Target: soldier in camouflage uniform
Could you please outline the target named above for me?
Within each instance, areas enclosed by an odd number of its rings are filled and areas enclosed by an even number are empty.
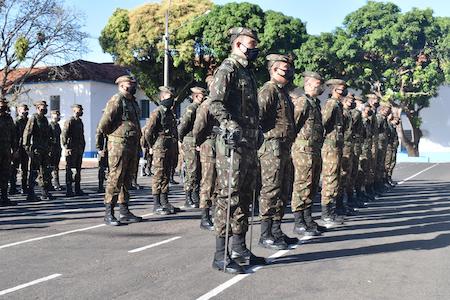
[[[375,187],[378,192],[382,193],[386,187],[385,186],[386,182],[387,184],[385,169],[385,163],[386,153],[388,145],[388,122],[387,118],[391,112],[391,106],[389,102],[384,102],[381,106],[379,112],[377,116],[379,137],[378,138],[378,148],[377,167],[375,181]]]
[[[388,137],[388,145],[386,153],[385,166],[385,170],[388,184],[392,187],[396,185],[392,178],[392,174],[396,164],[397,149],[399,145],[399,141],[397,131],[397,127],[399,123],[399,118],[391,114],[389,118],[388,127],[389,132]]]
[[[251,253],[246,246],[245,238],[248,227],[249,209],[255,189],[257,166],[257,151],[259,132],[259,114],[256,79],[252,69],[252,62],[256,59],[259,52],[257,46],[258,40],[255,32],[246,28],[239,27],[230,29],[232,52],[230,56],[223,61],[216,71],[210,87],[210,95],[211,99],[210,110],[219,123],[222,133],[216,138],[217,197],[215,213],[216,247],[213,263],[213,268],[231,273],[242,273],[243,269],[238,263],[260,264],[265,263],[264,258],[258,257]],[[225,248],[226,240],[227,211],[229,196],[231,200],[230,207],[230,234],[232,235],[231,258]],[[234,158],[232,162],[232,173],[229,175],[230,161],[229,155],[234,151]],[[228,256],[224,261],[224,255]],[[228,194],[231,188],[231,195]]]
[[[287,249],[289,244],[297,244],[298,238],[288,238],[281,230],[281,224],[285,208],[291,196],[293,180],[293,170],[291,154],[291,147],[295,136],[294,123],[293,105],[287,90],[286,86],[293,77],[292,59],[285,55],[271,54],[266,57],[270,78],[258,92],[259,117],[264,137],[264,141],[258,151],[261,169],[260,213],[261,221],[261,234],[259,245],[271,249]]]
[[[353,192],[353,188],[351,179],[351,175],[353,167],[353,157],[355,138],[353,124],[352,110],[355,106],[354,95],[350,93],[342,99],[343,115],[343,123],[344,137],[341,163],[339,192],[336,205],[338,215],[354,215],[355,211],[348,206],[348,200],[351,199]],[[345,197],[347,201],[344,201]]]
[[[331,97],[326,102],[322,110],[322,123],[324,127],[324,143],[322,149],[322,189],[321,193],[322,217],[325,227],[329,228],[338,225],[343,224],[342,218],[338,217],[336,213],[336,201],[338,196],[340,181],[340,169],[342,156],[343,140],[343,115],[341,99],[347,95],[347,86],[344,80],[336,79],[330,79],[325,84],[331,88]]]
[[[375,200],[376,193],[374,185],[375,183],[375,179],[377,167],[378,153],[378,139],[379,135],[378,130],[379,129],[377,117],[377,109],[379,106],[379,101],[378,97],[374,94],[367,94],[366,97],[370,106],[372,110],[371,123],[372,127],[371,136],[370,134],[371,142],[371,160],[369,160],[369,173],[367,177],[366,188],[366,192],[371,201]]]
[[[51,118],[50,125],[52,136],[52,140],[50,154],[50,164],[52,180],[52,185],[54,190],[61,191],[62,189],[59,179],[59,165],[61,157],[62,148],[61,147],[61,134],[62,132],[59,124],[60,118],[60,114],[59,110],[51,110]]]
[[[185,112],[180,121],[178,128],[178,135],[179,139],[182,143],[182,149],[184,153],[184,164],[186,172],[184,180],[184,189],[186,194],[185,207],[199,207],[200,197],[199,192],[200,186],[201,170],[199,153],[196,146],[192,131],[196,116],[197,109],[203,101],[206,94],[206,89],[199,87],[191,88],[193,102],[187,107]]]
[[[141,129],[142,130],[141,147],[143,151],[143,158],[145,162],[143,166],[142,173],[143,176],[151,176],[151,172],[152,158],[153,155],[151,149],[148,145],[144,137],[145,127]]]
[[[18,147],[17,151],[13,155],[13,160],[11,176],[10,185],[10,194],[12,195],[17,193],[16,185],[17,179],[17,173],[20,165],[21,171],[21,182],[22,194],[26,194],[27,190],[28,171],[29,165],[29,157],[25,150],[23,146],[23,132],[28,121],[28,115],[29,109],[26,104],[22,103],[17,108],[17,116],[14,122],[16,133],[15,135],[18,140]]]
[[[349,186],[347,192],[347,199],[348,205],[352,208],[363,208],[367,207],[363,200],[361,188],[361,184],[360,184],[356,184],[358,179],[361,183],[362,179],[358,178],[358,170],[360,166],[360,158],[362,151],[363,141],[365,136],[364,132],[364,128],[362,114],[362,109],[364,109],[364,101],[361,96],[355,95],[354,97],[356,106],[351,110],[352,118],[352,132],[354,137],[352,158],[353,156],[352,168],[351,173],[349,176]],[[354,189],[356,192],[356,198],[353,192]]]
[[[36,198],[34,190],[35,182],[38,177],[38,173],[40,173],[39,183],[42,191],[41,200],[47,200],[52,197],[49,193],[50,183],[49,154],[51,149],[52,137],[51,129],[48,121],[46,117],[47,111],[47,103],[44,101],[39,101],[35,103],[37,112],[29,118],[23,133],[23,145],[30,158],[30,171],[28,181],[28,190],[27,201],[35,201]]]
[[[294,169],[294,179],[291,206],[295,221],[293,232],[300,235],[302,240],[310,239],[315,236],[319,236],[325,228],[317,224],[312,217],[312,205],[319,188],[319,183],[322,164],[321,153],[324,129],[323,128],[320,101],[317,97],[323,93],[323,79],[317,72],[306,71],[303,73],[304,79],[304,93],[298,88],[292,90],[290,94],[294,105],[294,119],[295,131],[297,135],[292,147],[292,157]]]
[[[160,93],[160,104],[151,114],[145,126],[144,136],[148,145],[152,148],[153,155],[152,170],[152,191],[154,202],[154,206],[153,211],[157,214],[163,215],[172,214],[179,210],[171,205],[168,200],[169,186],[169,182],[171,174],[171,162],[175,159],[171,156],[174,155],[175,140],[177,140],[177,131],[175,115],[172,110],[174,102],[174,92],[172,87],[159,87]]]
[[[200,226],[200,228],[207,230],[214,230],[214,226],[211,218],[210,211],[215,203],[216,196],[215,189],[217,175],[216,168],[216,132],[213,131],[214,126],[219,126],[209,109],[211,102],[211,100],[208,96],[199,107],[197,111],[192,133],[196,146],[200,148],[201,179],[200,186],[200,207],[202,210],[202,216]]]
[[[97,129],[100,134],[107,135],[108,139],[107,146],[109,171],[107,184],[104,201],[105,205],[105,215],[104,220],[107,225],[119,226],[122,223],[130,223],[143,221],[141,217],[136,216],[129,211],[128,205],[130,196],[128,191],[131,185],[132,175],[136,172],[140,137],[141,137],[140,118],[140,110],[134,96],[136,92],[137,84],[136,80],[130,76],[122,76],[116,79],[119,92],[111,97],[107,104]],[[120,218],[117,220],[114,215],[114,206],[119,203]]]
[[[5,99],[0,99],[0,130],[2,133],[0,136],[0,194],[1,192],[0,201],[0,206],[12,206],[18,203],[11,201],[8,197],[8,181],[10,177],[12,154],[16,151],[18,147],[14,122],[12,118],[8,113],[8,103]]]
[[[362,142],[361,153],[359,160],[358,175],[355,183],[355,187],[357,194],[358,199],[362,202],[365,200],[370,200],[370,198],[367,194],[366,187],[368,183],[367,179],[370,173],[370,165],[372,158],[372,140],[371,136],[372,132],[372,109],[368,103],[362,103],[360,107],[362,119],[362,125],[361,138]]]
[[[73,195],[72,183],[75,181],[75,195],[79,196],[84,194],[80,187],[82,159],[85,147],[84,126],[81,117],[83,114],[83,110],[82,106],[78,104],[72,105],[73,115],[70,119],[65,122],[62,132],[62,143],[65,148],[66,154],[66,197],[72,197]],[[73,170],[77,173],[73,179]]]
[[[105,192],[104,186],[104,182],[106,178],[106,174],[109,168],[108,167],[108,148],[107,150],[108,139],[107,135],[102,133],[97,129],[96,134],[96,148],[98,151],[98,191],[100,193]]]

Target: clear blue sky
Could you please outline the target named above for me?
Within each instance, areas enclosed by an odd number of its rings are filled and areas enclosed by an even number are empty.
[[[309,34],[316,34],[333,30],[336,27],[341,25],[344,18],[347,14],[357,9],[365,4],[366,0],[347,0],[343,1],[331,0],[247,0],[246,2],[257,4],[265,10],[275,10],[300,19],[307,24],[307,30]],[[129,9],[147,3],[160,1],[128,0],[100,0],[96,1],[88,0],[65,0],[69,6],[74,7],[82,12],[86,15],[86,26],[84,30],[92,36],[88,42],[89,53],[83,55],[82,59],[98,62],[109,62],[113,60],[110,55],[103,53],[98,41],[98,37],[102,29],[113,12],[117,8],[124,8]],[[403,10],[401,11],[408,11],[413,7],[424,8],[431,7],[437,16],[450,16],[450,2],[445,0],[392,0]],[[245,2],[239,1],[213,0],[217,4],[224,4],[230,2]]]

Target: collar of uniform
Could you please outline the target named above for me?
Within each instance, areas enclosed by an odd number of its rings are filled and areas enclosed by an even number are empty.
[[[278,88],[282,89],[286,86],[278,82],[274,79],[272,78],[270,81],[275,84]]]
[[[233,53],[230,56],[231,58],[235,60],[245,68],[249,65],[249,64],[248,60]]]
[[[123,93],[120,91],[119,90],[119,95],[122,97],[126,98],[128,100],[133,100],[135,99],[134,95],[129,94],[127,95]]]

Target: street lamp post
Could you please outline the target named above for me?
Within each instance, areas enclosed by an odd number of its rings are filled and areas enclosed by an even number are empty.
[[[168,28],[170,3],[172,1],[169,1],[169,6],[165,13],[165,25],[164,46],[164,86],[169,86],[169,30]]]

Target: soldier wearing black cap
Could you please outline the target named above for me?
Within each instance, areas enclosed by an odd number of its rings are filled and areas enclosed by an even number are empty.
[[[52,141],[50,155],[50,164],[52,180],[53,189],[58,191],[62,190],[59,179],[59,166],[61,155],[62,150],[61,145],[61,134],[62,132],[59,124],[60,118],[60,114],[59,110],[51,110],[51,117],[50,126],[52,134]]]
[[[287,55],[271,54],[266,57],[268,64],[270,78],[258,92],[259,118],[265,140],[258,151],[261,168],[261,183],[260,200],[261,234],[259,245],[271,249],[287,249],[289,244],[297,244],[298,238],[290,238],[281,231],[281,224],[285,208],[291,196],[293,179],[293,169],[291,155],[291,146],[295,137],[293,105],[286,87],[293,77],[293,68],[291,59]]]
[[[184,188],[186,195],[185,207],[199,207],[200,197],[199,193],[200,185],[200,179],[201,175],[200,170],[200,161],[199,152],[197,151],[192,131],[196,116],[197,109],[203,101],[206,95],[206,89],[199,87],[193,87],[191,90],[192,103],[187,108],[180,121],[178,128],[178,136],[181,143],[182,141],[182,148],[184,155],[184,164],[186,171],[184,181]]]
[[[12,117],[8,113],[8,103],[5,99],[0,99],[0,132],[2,133],[0,136],[0,206],[11,206],[17,204],[8,198],[8,180],[10,177],[12,154],[16,151],[18,146],[17,142],[16,133]]]
[[[13,163],[11,175],[10,186],[9,194],[16,194],[17,192],[16,186],[18,170],[20,166],[21,172],[21,182],[22,194],[25,194],[27,191],[27,186],[29,163],[29,157],[25,150],[23,146],[23,133],[25,128],[28,121],[28,115],[29,109],[27,104],[22,103],[17,106],[17,115],[14,121],[18,146],[17,151],[13,155]]]
[[[130,212],[128,206],[130,195],[128,191],[131,185],[132,176],[136,173],[136,169],[138,166],[138,158],[139,144],[141,135],[140,118],[140,110],[134,96],[137,88],[137,82],[133,77],[127,75],[116,78],[116,83],[118,86],[118,93],[112,96],[107,103],[106,107],[97,128],[99,134],[107,135],[108,139],[107,143],[109,172],[104,201],[105,207],[105,215],[104,220],[107,225],[117,226],[123,223],[131,223],[143,221],[141,217],[136,216]],[[114,215],[114,208],[118,202],[119,206],[119,221]]]
[[[258,40],[256,32],[247,28],[240,27],[230,29],[229,33],[231,42],[232,51],[230,56],[225,59],[215,73],[210,86],[210,94],[211,100],[210,111],[217,120],[226,136],[222,135],[218,136],[216,140],[217,196],[215,213],[216,249],[213,262],[213,268],[231,273],[242,273],[244,269],[237,263],[264,264],[265,260],[252,254],[247,247],[245,238],[248,227],[249,209],[256,186],[257,170],[257,151],[259,132],[259,112],[257,94],[257,86],[254,74],[251,67],[259,52],[257,46]],[[234,149],[234,168],[233,173],[229,174],[230,160],[227,153],[232,153],[230,149]],[[231,258],[228,253],[226,237],[232,234]],[[227,218],[229,196],[231,200],[230,219]],[[227,224],[229,220],[230,230],[226,233]],[[228,194],[231,188],[231,195]],[[230,175],[232,180],[228,180]]]
[[[28,180],[28,191],[27,200],[32,201],[36,200],[35,192],[34,191],[35,181],[38,177],[38,173],[40,173],[40,184],[42,191],[41,200],[47,200],[52,197],[49,193],[50,183],[49,154],[51,149],[52,135],[49,123],[46,117],[47,111],[47,103],[44,101],[37,101],[35,105],[37,112],[29,118],[23,134],[23,145],[30,158],[30,172]]]
[[[179,210],[171,205],[168,200],[170,172],[171,172],[171,161],[173,161],[174,147],[176,147],[177,133],[177,126],[175,116],[172,109],[174,104],[174,91],[172,87],[160,86],[160,104],[151,114],[145,126],[144,137],[147,143],[152,149],[153,156],[152,169],[153,176],[152,179],[152,191],[154,202],[154,206],[153,211],[157,214],[163,215],[172,214]]]
[[[65,148],[66,154],[66,196],[69,197],[73,196],[72,182],[75,181],[75,195],[79,196],[84,194],[80,187],[82,159],[85,147],[84,126],[81,117],[83,114],[83,107],[79,104],[74,104],[72,107],[73,113],[72,117],[64,123],[64,126],[62,132],[62,143]],[[75,176],[73,179],[73,171],[76,171]]]
[[[338,79],[330,79],[325,83],[330,89],[331,93],[330,97],[322,109],[322,122],[324,129],[324,143],[322,149],[322,189],[321,193],[322,217],[324,224],[327,228],[343,224],[343,220],[336,214],[336,207],[340,181],[340,168],[342,155],[343,141],[343,113],[341,101],[347,94],[347,86],[345,81]]]

